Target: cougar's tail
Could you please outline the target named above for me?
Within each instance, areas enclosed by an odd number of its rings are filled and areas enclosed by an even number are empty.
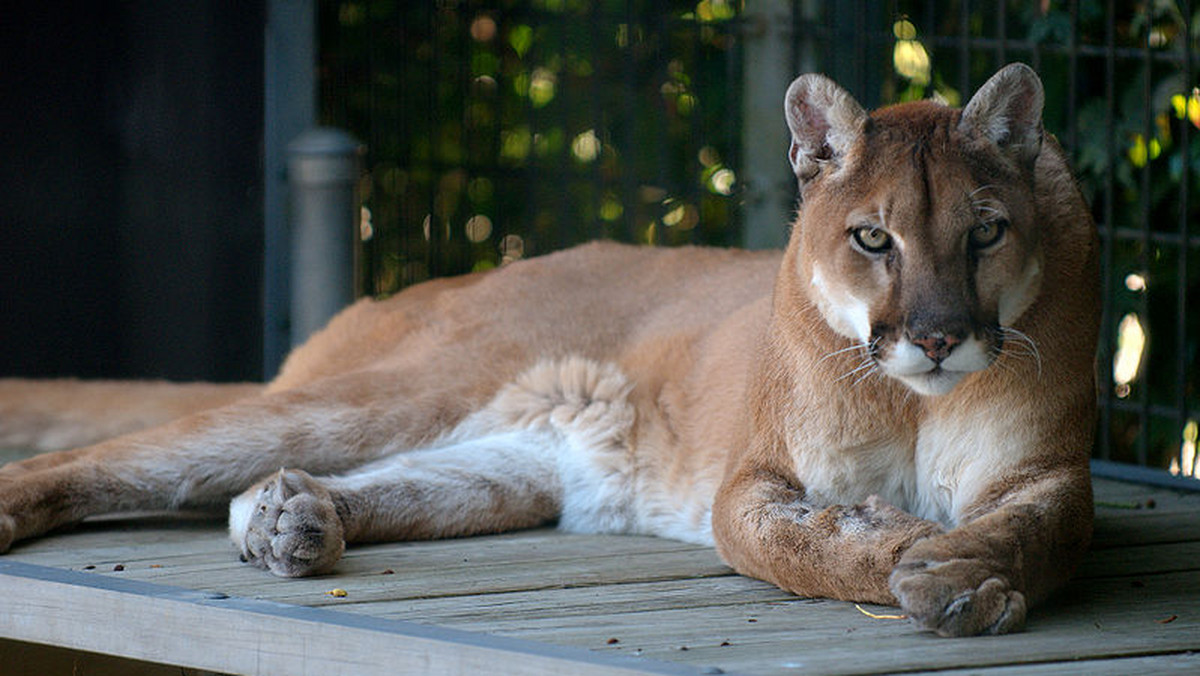
[[[162,424],[185,415],[224,405],[262,392],[265,386],[258,384],[171,383],[167,382],[0,379],[0,448],[23,449],[42,451],[76,448],[134,431]]]

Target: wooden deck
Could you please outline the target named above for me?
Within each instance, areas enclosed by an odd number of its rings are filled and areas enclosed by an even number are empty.
[[[106,658],[44,649],[32,643],[104,654],[180,668],[226,673],[336,676],[340,674],[749,674],[923,672],[994,674],[1200,672],[1200,495],[1097,479],[1097,531],[1094,549],[1068,589],[1032,615],[1027,632],[1015,636],[949,640],[918,632],[905,620],[872,618],[849,603],[795,598],[769,585],[732,574],[710,549],[652,538],[566,535],[548,529],[462,540],[355,547],[331,577],[282,580],[238,562],[219,519],[202,516],[95,519],[64,533],[22,544],[0,559],[0,638],[0,673],[71,673],[82,661],[103,664]],[[158,673],[151,664],[122,663],[110,673]],[[864,609],[881,615],[898,611],[873,605]]]

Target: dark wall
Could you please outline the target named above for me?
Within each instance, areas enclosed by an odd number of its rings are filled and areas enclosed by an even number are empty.
[[[0,32],[0,192],[0,375],[116,377],[228,380],[261,377],[261,183],[263,3],[186,0],[113,3],[18,3],[7,8]]]

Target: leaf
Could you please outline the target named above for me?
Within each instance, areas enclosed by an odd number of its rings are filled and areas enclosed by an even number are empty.
[[[533,28],[527,25],[522,24],[518,24],[511,29],[509,35],[509,42],[519,57],[523,57],[531,46],[533,41]]]

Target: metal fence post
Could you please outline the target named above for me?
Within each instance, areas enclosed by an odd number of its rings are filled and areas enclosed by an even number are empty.
[[[799,38],[791,33],[795,23],[791,0],[764,0],[747,4],[743,19],[745,23],[743,97],[742,164],[740,174],[744,179],[746,194],[743,209],[743,246],[750,249],[781,248],[786,244],[788,227],[795,203],[795,182],[787,170],[786,154],[789,138],[783,112],[783,95],[793,78],[799,74],[793,56],[793,41]]]
[[[326,128],[316,128],[303,133],[288,145],[288,177],[291,213],[291,344],[296,347],[321,327],[337,312],[352,302],[357,294],[355,268],[359,219],[356,186],[359,176],[360,145],[344,131]]]

